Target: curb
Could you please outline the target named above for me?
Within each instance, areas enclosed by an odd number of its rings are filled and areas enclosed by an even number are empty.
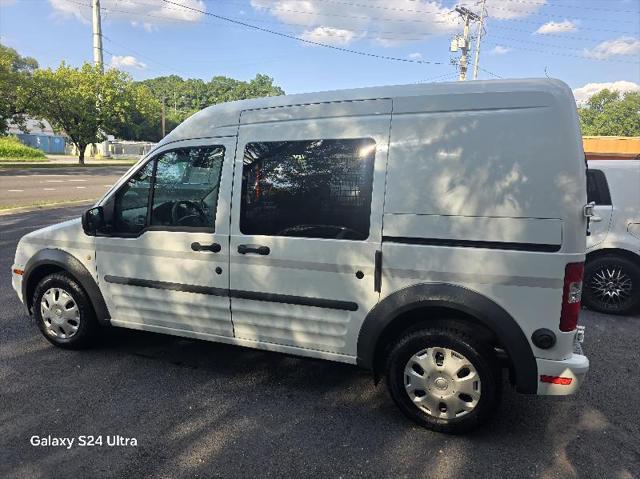
[[[58,163],[48,163],[0,163],[0,170],[9,170],[32,169],[57,169],[61,168],[86,169],[110,167],[132,167],[136,162],[130,162],[98,164],[87,164],[83,165]]]
[[[0,216],[5,216],[14,214],[25,213],[42,210],[52,209],[61,207],[86,204],[95,204],[96,199],[90,199],[86,200],[65,201],[48,204],[18,207],[0,210]]]

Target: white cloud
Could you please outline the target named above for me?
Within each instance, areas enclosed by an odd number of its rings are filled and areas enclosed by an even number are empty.
[[[309,41],[321,42],[325,44],[336,45],[345,45],[351,42],[356,36],[356,32],[350,30],[333,28],[333,27],[320,26],[313,29],[304,31],[299,37]]]
[[[458,14],[454,13],[439,0],[395,0],[392,5],[386,0],[367,0],[367,2],[355,2],[347,8],[340,2],[327,2],[304,0],[251,0],[251,4],[255,11],[269,14],[288,26],[297,30],[296,36],[302,31],[303,37],[312,40],[344,45],[366,37],[379,44],[387,46],[428,39],[433,35],[448,35],[459,29],[460,21]],[[341,37],[335,38],[336,31]],[[313,33],[313,37],[308,36]]]
[[[149,31],[157,25],[188,22],[197,22],[201,20],[203,14],[189,9],[159,1],[155,3],[147,2],[141,3],[135,0],[102,0],[101,4],[103,17],[129,21],[135,26],[140,26]],[[73,17],[85,23],[90,23],[92,16],[91,8],[85,8],[65,0],[48,0],[56,13],[65,17]],[[201,0],[172,0],[173,2],[202,11],[206,11],[206,4]]]
[[[123,56],[113,55],[111,59],[111,66],[115,68],[127,68],[144,69],[148,66],[133,56]]]
[[[437,36],[448,36],[461,30],[462,23],[459,14],[453,11],[452,0],[370,0],[348,3],[348,7],[341,1],[299,0],[251,0],[251,5],[255,11],[273,16],[288,27],[293,28],[297,35],[303,34],[304,38],[320,40],[320,38],[332,44],[344,45],[366,38],[382,46],[392,46],[415,42],[422,42]],[[508,19],[524,17],[536,12],[545,4],[547,0],[538,0],[534,2],[515,2],[511,0],[492,0],[486,9],[493,19]],[[457,4],[464,5],[477,12],[479,9],[477,0],[459,0]],[[330,35],[331,30],[353,32],[353,34],[342,35],[342,39],[338,40],[335,35]]]
[[[418,52],[413,52],[415,53],[410,53],[408,56],[409,59],[414,60],[420,60],[423,58],[422,54]]]
[[[551,21],[544,24],[537,29],[535,33],[539,34],[562,33],[571,32],[577,30],[577,26],[576,22],[566,19],[564,21],[558,22]]]
[[[510,48],[499,45],[496,45],[490,52],[490,54],[495,55],[501,55],[506,54],[512,51],[512,49]]]
[[[602,42],[593,48],[584,50],[584,55],[587,57],[601,60],[620,55],[640,55],[640,40],[632,37],[621,37],[616,39]]]
[[[613,91],[618,91],[622,93],[630,91],[640,91],[640,84],[629,81],[620,80],[622,81],[595,83],[589,83],[579,88],[574,89],[573,93],[577,103],[582,104],[586,102],[591,96],[606,88]]]

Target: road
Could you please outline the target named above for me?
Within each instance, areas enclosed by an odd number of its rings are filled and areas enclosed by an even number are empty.
[[[27,206],[47,202],[58,202],[78,200],[92,200],[101,197],[112,184],[116,182],[129,167],[110,167],[76,168],[42,168],[20,169],[0,169],[0,207],[14,207]]]
[[[613,317],[583,311],[581,322],[588,327],[584,346],[593,367],[582,390],[573,398],[523,396],[506,389],[499,412],[486,427],[466,436],[448,436],[424,430],[405,419],[390,400],[382,384],[375,388],[368,374],[352,366],[148,333],[119,330],[108,332],[97,347],[84,351],[65,351],[52,347],[41,336],[10,288],[9,271],[18,238],[32,229],[79,215],[83,208],[74,207],[0,217],[0,298],[3,305],[0,312],[0,477],[194,477],[408,477],[633,478],[640,473],[640,371],[637,360],[640,337],[640,317]],[[30,436],[74,436],[91,434],[136,437],[137,447],[74,447],[70,449],[30,446]]]

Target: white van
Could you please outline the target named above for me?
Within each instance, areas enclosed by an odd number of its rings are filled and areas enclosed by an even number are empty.
[[[80,218],[27,234],[19,243],[13,268],[13,286],[48,340],[59,347],[84,347],[100,324],[151,331],[355,364],[372,371],[376,380],[385,376],[392,397],[405,414],[422,425],[439,431],[462,432],[484,421],[499,401],[504,367],[518,392],[562,396],[576,391],[588,370],[588,359],[580,353],[578,321],[587,225],[586,169],[574,99],[570,89],[561,81],[538,79],[379,87],[248,100],[209,107],[183,122]]]
[[[596,216],[591,218],[590,235],[587,239],[587,254],[586,258],[584,302],[587,307],[600,312],[612,314],[631,314],[639,310],[640,306],[640,159],[638,160],[596,160],[588,162],[588,201],[595,203],[594,211]]]

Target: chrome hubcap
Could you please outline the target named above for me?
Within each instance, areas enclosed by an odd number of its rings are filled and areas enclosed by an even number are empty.
[[[80,312],[78,307],[71,295],[61,288],[51,288],[46,291],[42,297],[40,305],[40,309],[46,332],[50,336],[67,339],[73,336],[77,333],[80,322]]]
[[[459,353],[447,348],[434,347],[423,350],[413,355],[406,364],[404,372],[406,391],[413,403],[423,411],[434,417],[449,419],[464,416],[473,410],[478,404],[481,394],[481,382],[476,369],[466,357]]]
[[[606,306],[613,307],[619,306],[628,300],[632,296],[633,284],[631,279],[620,267],[614,266],[602,268],[593,275],[590,286],[597,299]]]

